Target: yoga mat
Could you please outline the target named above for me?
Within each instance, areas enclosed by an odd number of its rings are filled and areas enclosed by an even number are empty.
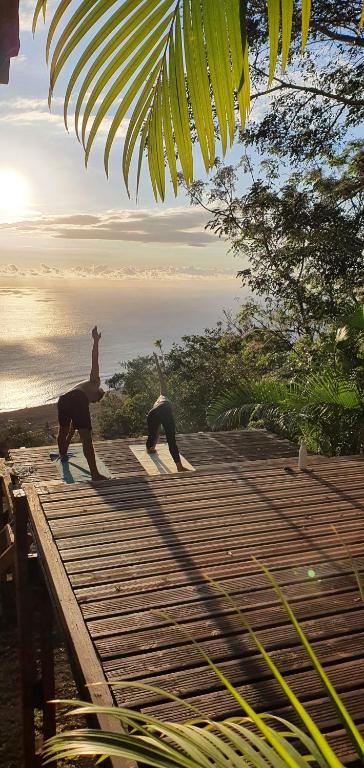
[[[56,463],[58,472],[62,480],[69,484],[84,481],[91,481],[91,474],[86,460],[84,456],[82,446],[71,444],[68,453],[68,461],[61,461],[58,452],[50,452],[50,459]],[[99,472],[107,477],[111,476],[109,470],[96,453],[96,463]]]
[[[145,446],[128,446],[143,467],[149,475],[168,474],[173,474],[178,473],[176,465],[169,451],[168,446],[164,444],[159,444],[155,453],[149,454],[146,450]],[[194,467],[181,455],[181,463],[190,470],[194,471]]]

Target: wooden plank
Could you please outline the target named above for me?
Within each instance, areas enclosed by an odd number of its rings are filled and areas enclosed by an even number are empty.
[[[143,677],[143,683],[169,691],[183,698],[193,696],[198,690],[200,695],[220,688],[221,684],[217,681],[215,673],[201,660],[201,665],[186,670],[168,671],[153,675],[147,675]],[[363,659],[364,631],[352,638],[349,644],[345,635],[331,640],[325,639],[312,643],[312,647],[323,665],[344,663],[359,659]],[[270,676],[266,664],[259,653],[251,653],[248,663],[243,664],[241,659],[236,658],[232,660],[219,662],[218,666],[225,676],[234,686],[252,684],[265,679]],[[270,651],[271,658],[284,676],[313,669],[307,653],[301,646],[294,646],[275,649]],[[129,688],[115,688],[115,697],[121,706],[140,708],[161,702],[166,699],[161,694],[154,691]],[[119,679],[116,672],[109,677],[110,681]],[[244,657],[247,662],[246,649],[244,644]]]
[[[186,455],[194,467],[202,467],[213,463],[231,461],[235,459],[254,460],[276,456],[289,458],[297,455],[297,447],[262,430],[244,430],[232,433],[202,433],[176,436],[181,447],[181,453]],[[146,438],[111,441],[95,441],[95,448],[102,461],[108,466],[112,474],[128,475],[139,474],[144,471],[137,459],[132,454],[128,446],[142,447]],[[21,469],[31,475],[31,479],[35,482],[39,480],[55,479],[57,475],[56,468],[52,467],[49,458],[50,445],[44,448],[14,449],[10,451],[11,459],[18,464]],[[163,451],[166,445],[165,438],[161,438],[160,444]]]
[[[92,536],[93,541],[76,538],[61,539],[55,535],[62,556],[63,562],[87,560],[93,558],[99,558],[107,556],[111,556],[126,552],[132,548],[134,552],[142,550],[153,549],[163,546],[173,547],[176,543],[177,536],[179,545],[194,544],[206,541],[206,521],[202,524],[199,520],[194,527],[192,522],[183,523],[171,526],[160,524],[156,533],[155,526],[144,527],[126,530],[125,525],[118,528],[122,533],[122,538],[117,538],[115,534],[109,540],[105,542],[103,531],[99,536]],[[244,524],[237,514],[236,518],[238,522],[234,526],[234,517],[215,518],[209,521],[209,528],[210,540],[219,541],[223,546],[225,540],[231,535],[239,536],[250,533],[260,532],[263,520],[256,523],[248,522]],[[264,526],[267,532],[276,529],[278,520],[283,530],[295,527],[297,532],[301,529],[304,535],[307,526],[327,526],[327,515],[325,511],[309,518],[305,515],[294,517],[289,521],[282,522],[278,519],[268,519],[264,521]],[[336,524],[344,523],[357,526],[357,511],[350,509],[332,512],[331,523]]]
[[[287,493],[291,496],[300,493],[312,493],[330,495],[361,488],[362,466],[355,473],[349,472],[344,468],[340,473],[340,465],[334,482],[328,482],[323,472],[292,474],[276,473],[273,479],[265,472],[265,481],[258,476],[247,478],[236,469],[230,469],[230,475],[212,476],[199,473],[184,475],[186,479],[182,480],[180,474],[175,476],[166,476],[127,478],[122,484],[118,481],[100,483],[97,487],[80,488],[78,483],[72,496],[65,494],[63,499],[58,493],[46,495],[42,500],[50,514],[55,510],[58,515],[70,508],[70,504],[74,506],[76,499],[82,504],[105,503],[139,498],[147,503],[148,496],[165,501],[168,497],[183,496],[188,491],[198,494],[204,491],[213,498],[213,491],[233,492],[244,494],[247,499],[255,497],[259,489],[262,500],[275,499]],[[162,487],[157,484],[160,480],[165,481]]]
[[[152,589],[144,594],[138,590],[129,595],[116,596],[112,598],[82,604],[82,611],[85,619],[100,618],[116,615],[149,611],[156,609],[165,609],[182,604],[191,604],[202,600],[207,601],[217,598],[216,590],[206,580],[197,584],[161,589]],[[274,571],[274,576],[289,599],[295,599],[296,594],[313,594],[342,589],[349,586],[353,587],[356,582],[350,563],[344,560],[337,560],[336,563],[322,563],[315,568],[315,578],[310,578],[307,574],[307,568],[279,568]],[[228,576],[220,581],[222,588],[235,598],[246,593],[253,591],[257,599],[269,589],[265,574],[257,572],[252,575],[241,577]],[[360,572],[364,568],[364,558],[356,558],[356,564]]]
[[[156,609],[145,613],[139,613],[88,620],[88,626],[91,636],[97,643],[101,653],[105,652],[109,654],[110,650],[116,646],[120,649],[124,642],[123,654],[127,643],[130,651],[139,647],[146,650],[150,643],[154,645],[160,635],[162,647],[172,644],[178,644],[181,640],[178,633],[169,632]],[[188,625],[188,630],[198,633],[199,637],[205,638],[211,633],[217,637],[236,632],[239,622],[234,621],[234,613],[226,607],[226,603],[211,600],[186,606],[176,605],[167,609],[167,614],[181,625]],[[333,612],[331,602],[334,594],[324,592],[319,597],[305,596],[304,602],[297,597],[291,603],[302,619],[306,619],[313,615],[326,615]],[[270,620],[277,621],[277,625],[282,625],[282,618],[279,613],[279,609],[273,600],[269,601],[269,594],[265,600],[257,600],[256,604],[265,614],[264,621]],[[349,589],[334,593],[339,607],[345,611],[346,601],[357,599],[357,591]],[[245,595],[243,599],[238,596],[237,601],[243,611],[248,611],[252,619],[257,613],[252,595]],[[263,623],[259,618],[259,626]],[[326,598],[328,605],[324,606]],[[122,635],[125,640],[120,640]]]
[[[87,602],[116,596],[135,594],[138,589],[140,593],[158,589],[180,586],[186,584],[197,584],[206,581],[206,571],[210,577],[217,581],[228,576],[249,575],[256,573],[257,567],[252,559],[248,558],[245,562],[231,560],[209,565],[208,569],[202,570],[197,568],[186,573],[181,570],[161,573],[148,571],[146,575],[137,570],[131,580],[125,574],[125,581],[119,580],[112,581],[110,573],[107,583],[96,585],[91,585],[75,588],[75,593],[80,604]],[[319,565],[328,561],[335,563],[342,558],[343,554],[342,544],[333,536],[331,541],[319,552],[305,552],[300,551],[286,552],[274,551],[264,555],[264,564],[273,571],[284,562],[287,568],[298,567],[304,567],[307,573],[308,568],[315,568]],[[361,557],[363,553],[363,544],[350,544],[350,551],[353,558]]]
[[[353,477],[351,481],[338,481],[337,489],[330,488],[323,490],[318,483],[309,483],[295,487],[293,484],[276,484],[274,491],[266,492],[263,487],[258,499],[257,491],[253,486],[249,487],[239,484],[239,479],[235,477],[235,483],[215,482],[193,488],[185,488],[185,498],[180,487],[166,489],[166,494],[155,493],[147,486],[139,485],[135,492],[131,488],[129,496],[123,493],[123,489],[114,489],[108,493],[103,492],[98,496],[84,496],[79,499],[55,502],[42,499],[49,519],[63,518],[68,515],[72,517],[99,513],[117,508],[121,513],[125,502],[125,518],[131,509],[144,511],[145,516],[150,511],[157,512],[162,501],[164,514],[182,503],[184,509],[192,506],[202,509],[207,507],[207,500],[211,501],[208,507],[212,509],[222,502],[231,503],[235,501],[240,502],[243,511],[247,504],[255,502],[259,505],[271,501],[273,511],[276,507],[275,500],[292,502],[296,506],[308,499],[317,502],[328,500],[335,494],[336,501],[353,502],[360,499],[360,478]],[[347,493],[343,499],[337,499],[338,493]],[[186,490],[191,492],[186,495]]]
[[[151,548],[136,547],[129,541],[129,547],[124,547],[115,553],[95,553],[89,558],[85,551],[82,558],[67,560],[67,570],[70,576],[80,573],[92,572],[95,576],[95,584],[98,580],[99,572],[115,568],[152,563],[165,563],[173,560],[178,566],[182,559],[188,569],[195,567],[206,556],[223,559],[246,556],[245,549],[251,549],[253,553],[260,546],[261,536],[259,531],[240,532],[239,537],[239,531],[209,539],[189,542],[181,540],[177,533],[171,531]],[[265,547],[285,544],[291,541],[297,543],[297,536],[301,530],[302,537],[306,544],[311,541],[312,548],[318,546],[315,537],[315,533],[319,533],[322,543],[334,535],[325,521],[323,524],[299,526],[294,531],[289,525],[283,526],[279,531],[267,529]],[[334,520],[340,537],[345,537],[345,541],[363,539],[362,525],[355,518],[350,521]]]
[[[135,655],[132,651],[123,655],[115,654],[103,659],[103,668],[108,679],[142,679],[147,676],[165,673],[172,673],[201,666],[201,656],[188,640],[182,638],[179,645],[166,646],[165,648],[152,647]],[[308,638],[312,644],[321,640],[329,643],[336,638],[341,637],[347,638],[363,631],[363,620],[362,611],[358,606],[355,611],[350,611],[343,614],[332,613],[316,618],[302,619],[300,623]],[[256,651],[256,646],[241,625],[236,632],[216,638],[210,636],[203,640],[203,649],[219,664],[227,660],[244,659],[249,660],[250,655]],[[279,625],[274,632],[270,626],[259,626],[259,638],[270,653],[277,650],[297,648],[300,642],[291,624],[287,623]]]
[[[72,514],[50,519],[53,531],[74,529],[74,535],[86,533],[88,528],[97,532],[97,523],[112,522],[116,519],[118,528],[123,520],[128,521],[131,515],[131,522],[138,526],[157,524],[166,521],[178,520],[178,524],[198,518],[200,520],[204,517],[220,517],[226,514],[240,513],[241,520],[249,519],[252,514],[258,519],[267,519],[267,515],[284,519],[295,515],[302,516],[302,514],[315,515],[315,509],[330,505],[335,501],[338,509],[356,509],[360,512],[362,505],[360,499],[361,487],[350,490],[341,497],[332,493],[323,494],[313,489],[307,489],[305,494],[294,493],[293,489],[290,493],[277,491],[277,502],[262,495],[238,493],[231,496],[227,490],[225,500],[223,494],[217,492],[217,499],[194,498],[192,494],[185,501],[170,499],[152,499],[146,494],[144,500],[130,498],[129,502],[115,498],[104,504],[89,506],[78,506],[77,500]],[[103,525],[100,530],[105,530],[107,526]]]
[[[79,607],[72,591],[37,495],[36,489],[30,484],[26,484],[24,488],[28,502],[29,514],[38,548],[41,555],[43,568],[65,631],[72,650],[73,657],[77,665],[80,679],[84,688],[83,693],[95,704],[103,706],[112,706],[113,699],[106,681],[102,668],[87,630]],[[119,722],[114,718],[101,714],[97,716],[100,728],[117,733],[123,731]],[[134,768],[134,764],[128,760],[112,758],[111,762],[113,766],[120,768]]]
[[[272,678],[236,687],[238,692],[248,700],[250,704],[258,711],[265,711],[269,701],[270,712],[275,714],[276,708],[286,705],[286,697],[275,681]],[[198,709],[206,717],[223,718],[239,712],[238,705],[232,704],[231,694],[224,690],[218,690],[209,694],[195,695],[187,698],[187,702]],[[328,668],[330,680],[339,693],[353,689],[353,680],[361,681],[362,659],[332,665]],[[289,683],[292,689],[304,704],[320,697],[321,693],[317,680],[316,673],[312,670],[289,674]],[[143,711],[149,714],[173,721],[180,721],[188,717],[186,709],[174,702],[165,702],[143,707]],[[364,699],[362,704],[364,712]]]
[[[163,649],[172,646],[177,647],[185,641],[180,629],[172,624],[168,625],[160,617],[156,617],[154,628],[150,626],[145,629],[132,626],[132,631],[128,631],[127,620],[121,631],[116,622],[114,633],[111,621],[105,620],[87,623],[95,642],[95,645],[102,659],[110,658],[117,655],[122,656],[149,650],[156,647]],[[297,619],[301,621],[336,614],[339,610],[344,614],[362,608],[357,590],[339,595],[330,600],[326,597],[314,597],[295,603],[295,612]],[[240,633],[241,623],[234,610],[227,608],[217,616],[211,615],[207,618],[188,621],[188,633],[202,643],[210,637],[223,637]],[[254,628],[272,627],[271,633],[275,634],[281,626],[287,623],[286,617],[282,613],[279,605],[267,605],[263,610],[249,608],[249,620]],[[176,621],[179,613],[178,608],[169,612]],[[186,622],[186,616],[182,617]]]
[[[213,566],[229,563],[231,565],[241,563],[253,556],[259,559],[267,559],[267,544],[261,542],[260,536],[242,542],[238,539],[236,547],[222,550],[219,548],[215,551],[190,555],[182,550],[174,556],[166,552],[166,556],[162,560],[157,557],[147,561],[131,553],[124,564],[120,559],[120,566],[105,567],[96,571],[92,570],[70,575],[71,584],[75,588],[88,585],[100,585],[114,581],[122,581],[148,575],[167,574],[183,570],[184,574],[192,572],[211,573]],[[314,544],[310,541],[304,540],[299,542],[294,534],[281,539],[279,535],[270,537],[269,544],[273,552],[271,559],[290,557],[305,553],[308,564],[312,559],[312,551],[315,550],[329,558],[334,535],[330,529],[327,535],[322,535],[320,540]],[[359,528],[345,533],[345,542],[350,547],[364,541],[364,531]]]

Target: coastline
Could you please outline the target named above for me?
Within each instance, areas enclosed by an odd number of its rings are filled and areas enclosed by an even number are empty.
[[[44,430],[48,427],[52,433],[56,434],[58,429],[57,406],[57,402],[25,408],[17,410],[0,412],[0,429],[16,425],[20,425],[25,429],[32,431]],[[93,423],[96,427],[97,419],[97,406],[91,404],[90,410],[93,418]],[[94,435],[96,436],[97,430],[94,426]]]
[[[18,410],[0,412],[0,427],[5,427],[9,425],[20,424],[25,427],[29,427],[34,430],[45,428],[47,422],[51,428],[57,427],[57,404],[55,403],[44,404],[44,405],[29,407]]]

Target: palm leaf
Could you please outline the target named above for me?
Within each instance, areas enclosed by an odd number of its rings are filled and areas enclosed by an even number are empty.
[[[362,736],[353,721],[350,715],[330,681],[314,651],[295,616],[289,604],[275,578],[265,566],[260,564],[266,575],[276,592],[300,640],[302,645],[306,651],[315,670],[345,729],[361,761],[364,759],[364,741]]]
[[[302,386],[301,397],[302,401],[307,405],[332,405],[341,407],[345,409],[353,409],[361,407],[362,401],[360,393],[355,383],[347,379],[343,378],[332,372],[328,372],[325,374],[315,374],[310,376]]]
[[[177,190],[177,156],[186,185],[193,181],[192,126],[193,122],[205,169],[210,169],[216,159],[214,117],[218,123],[223,155],[233,142],[237,123],[244,124],[250,103],[246,0],[95,0],[59,0],[51,20],[45,54],[51,58],[49,100],[66,65],[73,56],[79,56],[70,74],[65,96],[64,115],[67,124],[69,108],[76,88],[75,122],[77,134],[82,113],[82,139],[87,159],[102,122],[111,112],[112,122],[105,147],[104,166],[108,170],[111,149],[123,120],[129,118],[131,126],[123,151],[123,176],[128,189],[133,154],[138,151],[137,172],[137,188],[144,155],[147,150],[149,173],[155,196],[165,199],[165,165],[168,168],[175,194]],[[284,71],[289,54],[294,6],[293,0],[267,0],[269,45],[269,82],[273,79],[281,40],[281,64]],[[296,9],[302,16],[302,48],[306,41],[309,27],[311,0],[301,0]],[[33,22],[34,30],[41,12],[45,15],[47,0],[37,0]],[[101,102],[94,117],[92,111]],[[364,22],[364,5],[360,24]],[[235,109],[235,98],[238,106],[238,116]]]
[[[290,386],[284,382],[272,381],[243,381],[235,388],[225,392],[211,404],[207,416],[208,424],[215,429],[221,428],[222,426],[237,427],[241,424],[243,418],[254,405],[263,404],[283,407],[289,402]]]
[[[364,407],[362,395],[355,383],[348,379],[340,376],[334,371],[328,371],[323,374],[313,374],[305,380],[290,384],[283,381],[243,381],[236,387],[223,393],[210,406],[207,416],[208,424],[216,430],[224,426],[230,428],[236,428],[241,425],[245,416],[250,413],[253,406],[258,405],[272,406],[284,412],[299,412],[308,408],[331,406],[352,410]]]

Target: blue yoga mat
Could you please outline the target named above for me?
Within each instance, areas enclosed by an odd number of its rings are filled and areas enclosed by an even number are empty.
[[[62,480],[68,484],[87,481],[91,481],[91,474],[86,460],[81,445],[71,445],[68,451],[68,459],[62,462],[58,452],[51,452],[50,455],[51,460],[56,463],[58,472]],[[110,477],[110,472],[104,463],[96,456],[96,461],[99,472],[107,477]]]

